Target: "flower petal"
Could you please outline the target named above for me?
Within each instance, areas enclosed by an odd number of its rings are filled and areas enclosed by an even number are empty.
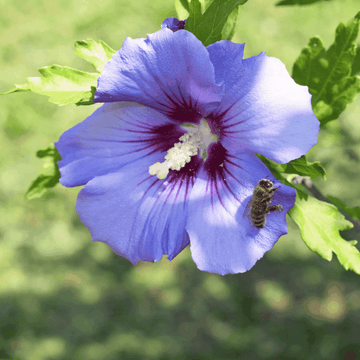
[[[191,33],[185,30],[174,32],[169,29],[165,28],[148,35],[147,39],[140,38],[136,39],[127,38],[124,42],[122,47],[105,66],[103,72],[99,78],[97,90],[95,94],[95,102],[134,101],[153,108],[180,122],[199,121],[199,113],[207,114],[213,110],[222,98],[223,89],[221,84],[215,84],[214,69],[206,49],[200,41]]]
[[[125,102],[117,102],[110,104],[106,104],[99,108],[85,120],[65,132],[55,144],[62,158],[58,163],[61,174],[60,183],[65,186],[74,186],[83,185],[96,176],[116,171],[128,163],[146,156],[150,153],[158,152],[158,161],[163,161],[166,151],[173,146],[184,132],[180,127],[160,113],[152,109],[135,103]]]
[[[268,56],[264,53],[242,60],[244,44],[235,44],[229,41],[220,41],[207,47],[212,62],[215,68],[216,81],[225,80],[225,93],[220,105],[214,117],[222,115],[222,131],[224,135],[222,142],[224,147],[234,153],[241,149],[259,153],[279,163],[285,163],[304,155],[317,141],[317,136],[319,129],[319,122],[312,111],[311,98],[307,87],[296,84],[287,71],[284,64],[278,59]]]
[[[249,218],[243,215],[248,203],[252,197],[253,191],[261,179],[269,175],[271,180],[272,176],[268,170],[255,155],[242,153],[224,162],[224,179],[216,184],[216,190],[209,196],[212,190],[204,169],[199,175],[189,196],[189,214],[186,229],[190,237],[190,247],[193,258],[199,269],[213,273],[224,274],[244,272],[253,267],[257,260],[263,257],[264,253],[271,249],[279,237],[287,233],[286,214],[294,204],[296,195],[295,189],[281,184],[280,188],[274,193],[271,205],[282,205],[284,209],[282,213],[275,212],[267,215],[265,228],[261,229],[251,225]],[[276,188],[279,183],[275,183]]]
[[[161,28],[167,28],[175,32],[179,30],[184,29],[186,22],[186,20],[181,21],[179,20],[175,17],[169,17],[164,20],[161,26]]]
[[[157,158],[154,154],[135,162],[127,164],[118,172],[96,177],[87,183],[79,194],[76,206],[76,210],[81,220],[90,231],[93,241],[100,241],[106,243],[116,253],[126,258],[135,264],[140,260],[157,261],[161,259],[163,254],[167,254],[170,261],[189,244],[189,238],[185,230],[185,225],[187,217],[187,203],[184,199],[186,188],[178,183],[169,183],[165,181],[160,181],[148,174],[148,168],[150,163],[156,162]]]

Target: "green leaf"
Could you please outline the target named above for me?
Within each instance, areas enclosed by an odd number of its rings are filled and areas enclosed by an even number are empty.
[[[228,17],[221,33],[221,40],[231,40],[235,32],[239,13],[239,6],[237,6],[230,14]],[[207,10],[212,1],[213,0],[200,0],[200,1],[202,5],[203,13]]]
[[[318,2],[333,1],[331,0],[282,0],[275,5],[278,6],[284,6],[295,5],[299,5],[301,6],[313,4]]]
[[[10,90],[4,93],[0,93],[0,95],[7,95],[12,93],[21,92],[30,92],[31,90],[29,86],[29,84],[17,85],[15,83],[15,89]]]
[[[91,91],[85,93],[84,97],[75,104],[77,106],[86,105],[90,105],[94,104],[94,96],[96,91],[96,87],[95,86],[91,86]]]
[[[348,241],[344,240],[340,235],[340,231],[351,229],[353,226],[351,222],[347,221],[335,206],[318,200],[298,190],[295,205],[288,213],[295,222],[299,226],[302,238],[308,248],[316,253],[326,260],[331,261],[333,252],[336,254],[341,265],[347,270],[351,270],[360,275],[360,254],[355,246],[357,242],[356,240]]]
[[[185,29],[192,32],[197,38],[203,42],[204,46],[207,46],[215,42],[225,38],[229,38],[232,34],[236,25],[236,20],[234,25],[234,20],[237,16],[234,11],[239,5],[243,5],[248,0],[214,0],[207,8],[203,15],[199,14],[199,4],[201,5],[199,0],[192,0],[190,8],[190,15],[185,25]],[[225,24],[230,15],[232,14],[228,27],[224,29]]]
[[[202,17],[201,2],[198,0],[191,0],[189,3],[189,15],[190,15],[185,25],[185,29],[190,31],[192,31],[188,29],[193,29],[197,26],[195,25],[200,22]]]
[[[181,20],[187,19],[189,15],[189,4],[187,0],[175,0],[175,7],[177,14],[178,19]]]
[[[196,2],[191,5],[191,0],[175,0],[175,6],[178,16],[179,20],[188,19],[190,11],[190,6],[195,6],[195,12],[194,17],[198,17],[197,21],[201,19],[202,13],[207,10],[211,3],[211,0],[196,0]],[[221,32],[221,38],[218,40],[231,40],[235,32],[236,28],[237,21],[239,13],[239,7],[237,6],[229,15]],[[186,31],[189,27],[191,28],[197,25],[195,23],[191,25],[185,26]],[[195,21],[192,16],[186,21]]]
[[[322,166],[320,162],[316,161],[312,163],[307,161],[306,156],[304,155],[297,159],[293,160],[288,163],[284,164],[279,164],[261,155],[257,154],[260,159],[269,169],[273,174],[275,176],[278,178],[276,174],[284,173],[291,174],[296,174],[302,176],[308,176],[314,178],[322,176],[326,180],[326,169]]]
[[[356,51],[355,42],[357,38],[359,30],[359,26],[360,12],[346,25],[340,23],[336,30],[335,40],[328,50],[325,50],[324,45],[319,37],[315,37],[310,39],[308,47],[303,50],[293,66],[293,78],[299,85],[305,85],[309,87],[309,91],[312,95],[312,105],[315,114],[320,121],[322,125],[327,122],[338,118],[340,114],[344,111],[347,105],[352,102],[355,97],[360,91],[360,78],[357,76],[352,76],[352,65],[356,55]]]
[[[43,76],[42,78],[36,77],[27,78],[27,84],[21,85],[16,85],[16,88],[1,95],[9,94],[14,92],[31,91],[43,95],[50,96],[49,101],[59,105],[63,105],[71,103],[79,103],[80,106],[82,102],[90,102],[94,92],[93,87],[97,87],[97,79],[100,74],[93,73],[89,73],[57,65],[53,65],[37,69]]]
[[[192,1],[190,0],[179,0],[179,1],[184,8],[189,12],[190,11],[189,8],[189,3]]]
[[[349,215],[349,216],[353,218],[353,219],[360,220],[360,207],[358,206],[352,208],[345,205],[342,201],[337,198],[333,196],[327,196],[328,199],[334,204]]]
[[[25,198],[29,200],[31,199],[38,198],[45,194],[47,190],[53,187],[58,183],[60,178],[60,174],[57,162],[61,160],[61,157],[54,145],[52,145],[47,148],[42,150],[39,150],[36,155],[39,158],[43,158],[45,161],[41,173],[32,183],[25,196]]]
[[[352,65],[352,70],[351,75],[355,75],[360,73],[360,47],[357,47],[356,50],[356,55]]]
[[[233,37],[235,33],[238,18],[239,12],[239,7],[236,7],[230,14],[228,17],[226,22],[221,33],[221,39],[224,40],[231,40]]]
[[[91,93],[91,87],[97,87],[97,82],[98,74],[93,74],[66,67],[54,65],[38,69],[39,71],[44,77],[40,78],[28,78],[27,80],[29,83],[32,91],[40,94],[50,96],[49,101],[59,105],[64,105],[70,103],[76,103],[80,101],[90,93]]]
[[[75,41],[75,54],[91,63],[95,70],[101,73],[105,64],[111,59],[115,51],[102,41],[97,42],[91,39],[79,41]]]

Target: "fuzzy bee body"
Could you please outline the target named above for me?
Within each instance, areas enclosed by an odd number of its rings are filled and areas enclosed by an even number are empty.
[[[264,228],[266,224],[266,216],[272,212],[278,211],[279,212],[283,211],[283,207],[280,205],[269,205],[273,199],[273,194],[278,190],[280,186],[275,188],[273,182],[267,179],[261,179],[253,191],[253,195],[247,206],[243,215],[247,215],[250,219],[251,224],[255,226],[260,229]]]

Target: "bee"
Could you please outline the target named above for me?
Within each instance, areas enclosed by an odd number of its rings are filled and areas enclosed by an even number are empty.
[[[264,228],[266,224],[266,217],[269,213],[277,211],[280,213],[284,208],[280,205],[274,205],[268,206],[273,199],[273,195],[281,186],[275,188],[273,181],[266,179],[261,179],[258,183],[253,192],[252,197],[247,205],[246,210],[245,208],[244,216],[247,215],[250,219],[251,224],[255,226],[260,229]]]

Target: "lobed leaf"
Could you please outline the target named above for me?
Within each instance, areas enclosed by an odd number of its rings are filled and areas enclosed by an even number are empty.
[[[189,1],[187,0],[175,0],[175,7],[177,14],[177,18],[181,20],[188,18],[189,14]]]
[[[221,39],[224,40],[231,40],[233,37],[235,33],[238,18],[239,12],[239,7],[236,7],[230,14],[228,17],[226,22],[222,30],[221,35]]]
[[[97,42],[91,39],[79,41],[75,41],[75,54],[91,63],[95,70],[101,73],[105,64],[111,59],[115,51],[102,41]]]
[[[360,220],[360,208],[359,206],[353,207],[352,208],[347,206],[339,199],[333,196],[327,196],[328,199],[339,208],[345,212],[351,217],[354,219],[359,220]]]
[[[38,198],[45,194],[49,189],[53,187],[58,183],[60,178],[60,174],[57,162],[61,160],[61,157],[54,145],[52,145],[45,149],[38,151],[36,155],[39,158],[44,158],[45,162],[41,171],[41,173],[32,183],[30,187],[24,197],[29,200],[31,199]]]
[[[312,4],[320,2],[331,1],[333,0],[282,0],[275,5],[277,6],[281,6],[298,5],[303,6]]]
[[[0,93],[0,95],[7,95],[12,93],[21,92],[30,92],[31,90],[29,86],[29,84],[17,85],[15,83],[15,88],[4,93]]]
[[[27,84],[21,85],[14,85],[17,87],[1,95],[4,95],[16,92],[31,91],[38,94],[45,95],[50,97],[49,101],[59,105],[63,105],[71,103],[82,105],[82,102],[92,103],[91,98],[93,99],[93,86],[96,90],[98,74],[89,73],[57,65],[53,65],[37,69],[44,76],[40,78],[36,77],[27,78]]]
[[[322,176],[326,180],[326,169],[322,166],[320,162],[316,161],[312,163],[307,161],[306,156],[304,155],[297,159],[293,160],[288,163],[284,164],[279,164],[261,155],[257,154],[260,159],[269,169],[273,174],[275,176],[278,178],[278,174],[284,173],[291,174],[296,174],[302,176],[308,176],[314,178]]]
[[[309,87],[309,91],[312,95],[312,105],[315,114],[320,121],[322,125],[327,122],[338,118],[340,114],[344,111],[347,105],[352,102],[355,97],[360,91],[360,77],[352,75],[352,68],[356,55],[356,49],[355,42],[358,36],[359,28],[360,12],[346,25],[340,23],[336,30],[335,40],[328,50],[325,50],[324,45],[319,37],[314,37],[310,39],[309,44],[301,53],[297,59],[293,67],[293,78],[299,85],[305,85]]]
[[[185,29],[193,33],[197,38],[203,42],[204,46],[207,46],[217,41],[224,39],[230,40],[235,30],[238,11],[235,11],[239,5],[243,5],[248,0],[214,0],[207,8],[203,15],[199,14],[199,3],[201,11],[201,4],[199,0],[192,0],[189,7],[190,15],[186,22]],[[225,25],[231,13],[231,16],[226,27]]]
[[[316,253],[326,260],[331,261],[333,252],[336,254],[341,265],[347,270],[351,270],[360,275],[360,253],[355,246],[357,242],[356,240],[348,241],[344,240],[340,235],[340,231],[351,229],[353,226],[351,222],[347,221],[334,205],[320,201],[298,190],[295,205],[288,213],[289,215],[296,223],[299,226],[302,238],[308,248]]]
[[[83,98],[80,100],[75,104],[76,106],[87,105],[93,105],[94,103],[94,96],[96,91],[96,87],[95,86],[91,86],[91,90],[85,93]]]
[[[190,8],[195,4],[191,5],[193,0],[175,0],[175,7],[180,19],[182,20],[188,18],[191,11]],[[200,6],[198,4],[200,3],[201,14],[203,14],[206,10],[212,1],[213,0],[195,0],[196,6]]]
[[[357,47],[356,51],[356,55],[353,62],[351,75],[355,75],[360,73],[360,47]]]
[[[191,0],[189,3],[189,16],[185,25],[185,29],[187,30],[196,28],[196,24],[200,22],[202,15],[201,2],[198,0]]]

